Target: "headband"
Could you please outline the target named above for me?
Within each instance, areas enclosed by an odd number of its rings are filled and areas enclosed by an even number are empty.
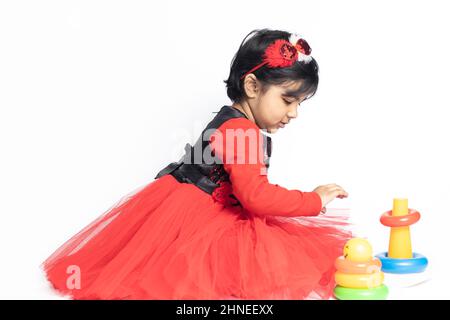
[[[260,68],[265,65],[271,68],[292,66],[297,61],[303,61],[308,62],[312,60],[311,54],[311,49],[308,43],[297,34],[291,34],[289,41],[282,39],[275,40],[274,42],[267,47],[263,55],[263,62],[259,64],[247,72],[240,78],[241,80],[247,75]]]

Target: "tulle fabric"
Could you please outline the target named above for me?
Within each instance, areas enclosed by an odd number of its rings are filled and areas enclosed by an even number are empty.
[[[211,196],[191,184],[180,183],[170,175],[166,175],[127,195],[101,216],[65,243],[42,263],[41,267],[53,288],[61,294],[74,299],[327,299],[331,297],[334,286],[334,260],[341,254],[344,244],[352,235],[345,215],[335,211],[316,217],[302,217],[292,218],[259,216],[239,207],[229,207],[214,201]],[[69,285],[74,265],[79,272],[78,286]]]

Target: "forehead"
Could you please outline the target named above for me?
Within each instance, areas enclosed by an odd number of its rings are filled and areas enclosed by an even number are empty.
[[[308,94],[308,92],[302,92],[302,82],[300,81],[293,81],[288,83],[277,86],[279,91],[281,95],[288,97],[292,97],[297,99],[301,99],[305,98]]]

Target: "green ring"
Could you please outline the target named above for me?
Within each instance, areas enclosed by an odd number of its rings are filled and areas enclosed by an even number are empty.
[[[383,284],[374,288],[364,289],[350,288],[344,287],[337,285],[334,290],[334,294],[337,299],[342,300],[385,300],[388,294],[388,288]]]

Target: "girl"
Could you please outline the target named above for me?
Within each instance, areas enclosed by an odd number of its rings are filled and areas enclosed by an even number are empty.
[[[325,213],[325,206],[334,199],[349,196],[343,188],[335,184],[320,186],[310,192],[290,190],[268,181],[267,174],[271,152],[271,138],[262,132],[274,133],[297,117],[298,104],[314,95],[318,85],[318,65],[310,55],[311,49],[306,41],[288,32],[264,29],[252,31],[243,41],[232,62],[229,78],[226,82],[228,96],[234,103],[230,106],[223,106],[207,126],[194,146],[187,144],[185,155],[177,162],[173,162],[159,172],[155,180],[127,196],[63,245],[42,263],[47,278],[56,290],[75,299],[281,299],[330,298],[334,285],[334,262],[351,233],[343,228],[348,224],[318,214]]]

